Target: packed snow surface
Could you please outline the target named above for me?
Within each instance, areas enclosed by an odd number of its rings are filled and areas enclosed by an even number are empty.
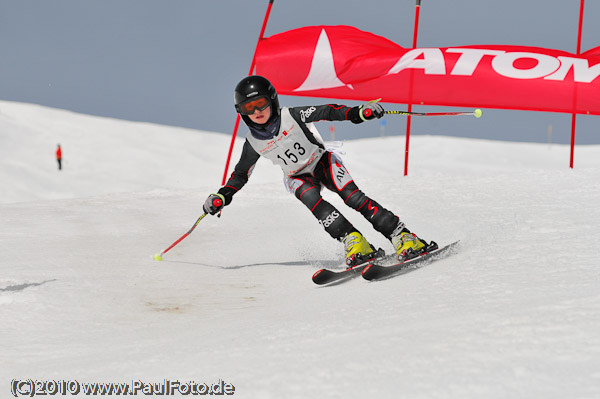
[[[158,261],[151,259],[188,231],[200,215],[205,197],[219,189],[230,139],[229,135],[88,116],[29,104],[0,102],[0,254],[0,397],[9,397],[16,380],[130,383],[195,382],[199,385],[226,382],[238,398],[600,398],[600,146],[577,146],[574,169],[569,168],[569,146],[503,142],[421,135],[411,137],[409,177],[403,176],[404,136],[344,142],[344,162],[361,190],[397,214],[418,236],[444,244],[461,240],[457,254],[408,274],[380,282],[367,282],[360,278],[332,287],[317,287],[310,278],[321,267],[341,268],[343,246],[330,238],[305,207],[284,189],[280,169],[261,159],[249,182],[219,217],[205,217],[190,235]],[[391,244],[331,192],[322,194],[348,217],[374,245],[391,252]],[[58,172],[54,153],[59,142],[63,148],[64,169]],[[243,145],[240,137],[235,146],[232,167]],[[343,136],[343,123],[337,123],[338,138]],[[328,121],[316,125],[326,134]]]

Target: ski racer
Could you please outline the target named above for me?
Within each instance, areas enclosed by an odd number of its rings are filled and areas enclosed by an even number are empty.
[[[425,249],[426,245],[414,234],[409,231],[396,215],[362,192],[354,181],[338,155],[326,147],[313,122],[322,121],[341,121],[348,120],[356,124],[384,116],[384,108],[375,101],[354,107],[334,104],[298,107],[280,107],[277,92],[271,83],[263,76],[253,75],[241,80],[234,90],[235,108],[250,130],[243,147],[240,159],[226,184],[215,194],[210,194],[203,206],[204,213],[213,215],[232,202],[232,198],[247,183],[256,163],[261,156],[267,158],[282,169],[287,187],[312,213],[330,236],[344,244],[346,255],[346,264],[350,267],[376,257],[377,251],[353,225],[332,205],[321,197],[322,186],[340,195],[345,204],[362,214],[376,230],[390,240],[400,260],[412,259]]]

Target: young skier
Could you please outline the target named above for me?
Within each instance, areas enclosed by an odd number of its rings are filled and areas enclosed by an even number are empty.
[[[347,265],[352,266],[373,258],[377,253],[359,231],[333,206],[321,197],[322,185],[340,195],[345,204],[359,212],[372,224],[374,228],[392,242],[399,259],[410,259],[425,249],[425,244],[407,229],[397,216],[363,193],[356,184],[338,156],[327,149],[313,122],[324,120],[331,121],[349,120],[356,123],[383,116],[384,110],[380,104],[373,102],[354,107],[334,104],[287,108],[280,108],[276,90],[266,78],[255,75],[242,79],[234,90],[235,107],[250,130],[243,147],[241,157],[227,183],[214,194],[209,195],[203,207],[204,213],[214,215],[231,202],[233,197],[247,182],[258,159],[262,156],[269,159],[283,170],[288,188],[313,214],[331,237],[344,243]]]

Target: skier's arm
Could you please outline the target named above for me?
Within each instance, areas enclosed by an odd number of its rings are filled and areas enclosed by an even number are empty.
[[[234,169],[234,170],[226,184],[217,191],[223,196],[225,200],[225,205],[229,205],[231,203],[233,195],[236,193],[247,183],[256,163],[260,157],[260,156],[251,146],[248,141],[245,141],[240,158]]]
[[[330,104],[315,106],[294,107],[289,109],[294,118],[307,123],[326,120],[327,121],[340,121],[349,120],[356,124],[375,117],[382,118],[384,111],[382,106],[375,102],[353,107],[348,107],[344,105],[334,104]],[[371,112],[365,112],[368,108]]]

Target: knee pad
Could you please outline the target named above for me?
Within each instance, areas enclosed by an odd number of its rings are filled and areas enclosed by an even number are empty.
[[[296,198],[297,198],[306,206],[312,211],[317,204],[322,198],[320,192],[320,186],[316,186],[312,185],[304,184],[297,189],[295,193]]]
[[[346,187],[344,191],[340,194],[348,206],[356,210],[358,210],[366,204],[369,199],[363,192],[359,190],[355,183],[351,183],[350,187]]]

